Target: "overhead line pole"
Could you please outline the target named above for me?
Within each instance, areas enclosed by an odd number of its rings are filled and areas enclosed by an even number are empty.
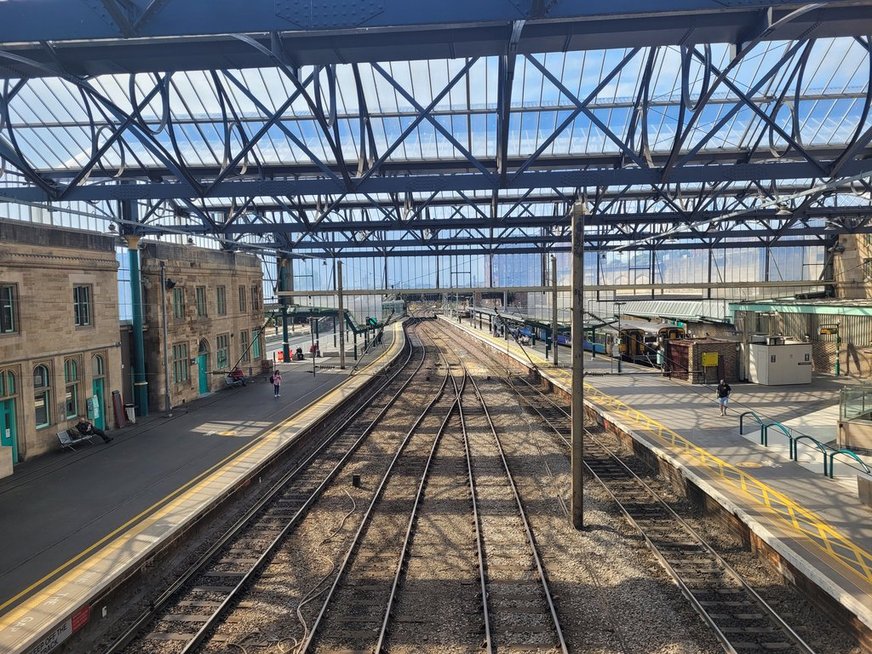
[[[346,368],[345,349],[345,327],[344,304],[342,268],[343,265],[341,260],[337,260],[337,265],[336,276],[338,303],[339,336],[339,347],[340,369],[344,370]]]
[[[571,440],[572,444],[571,461],[571,511],[573,526],[577,529],[583,529],[583,435],[584,421],[583,374],[583,292],[584,288],[583,271],[583,215],[576,215],[573,211],[572,240],[572,312],[571,327],[572,383],[571,414]],[[554,347],[556,353],[556,341]]]

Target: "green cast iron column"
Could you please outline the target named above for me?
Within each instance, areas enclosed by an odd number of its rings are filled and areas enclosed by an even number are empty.
[[[138,247],[140,236],[136,235],[126,235],[125,238],[129,252],[130,277],[133,318],[133,357],[134,401],[138,415],[144,417],[148,415],[148,385],[145,367],[143,328],[143,312],[141,286],[140,260]]]
[[[293,285],[293,276],[291,260],[286,257],[279,257],[277,260],[277,278],[279,291],[294,290]],[[284,297],[279,297],[279,303],[281,306],[283,342],[282,346],[283,360],[286,364],[292,361],[289,344],[288,319],[288,299]]]

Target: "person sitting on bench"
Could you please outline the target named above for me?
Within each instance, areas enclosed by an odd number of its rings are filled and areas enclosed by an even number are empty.
[[[109,436],[102,430],[96,427],[84,417],[80,417],[76,428],[79,433],[83,435],[96,435],[101,437],[106,444],[115,439]]]

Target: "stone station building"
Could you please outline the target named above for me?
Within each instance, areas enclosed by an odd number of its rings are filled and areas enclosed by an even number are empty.
[[[8,465],[58,447],[57,432],[75,425],[79,416],[87,414],[98,427],[109,428],[117,426],[112,410],[111,391],[120,389],[121,357],[119,343],[117,265],[114,237],[15,221],[0,220],[0,394],[0,445],[0,457],[5,465],[0,475],[9,473]]]
[[[171,405],[176,406],[226,387],[225,376],[235,366],[241,367],[245,375],[256,374],[262,370],[265,347],[263,333],[262,270],[260,260],[253,255],[155,242],[142,242],[140,247],[145,328],[144,338],[150,409],[164,410],[165,379],[163,327],[165,317],[168,338],[166,344],[166,369],[169,374],[169,396]],[[164,283],[160,283],[162,264]]]

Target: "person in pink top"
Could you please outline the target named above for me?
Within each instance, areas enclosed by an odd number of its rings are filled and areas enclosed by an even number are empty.
[[[280,372],[277,368],[274,372],[270,379],[271,383],[273,384],[274,390],[274,395],[276,398],[280,397],[280,389],[282,382],[282,377]]]

